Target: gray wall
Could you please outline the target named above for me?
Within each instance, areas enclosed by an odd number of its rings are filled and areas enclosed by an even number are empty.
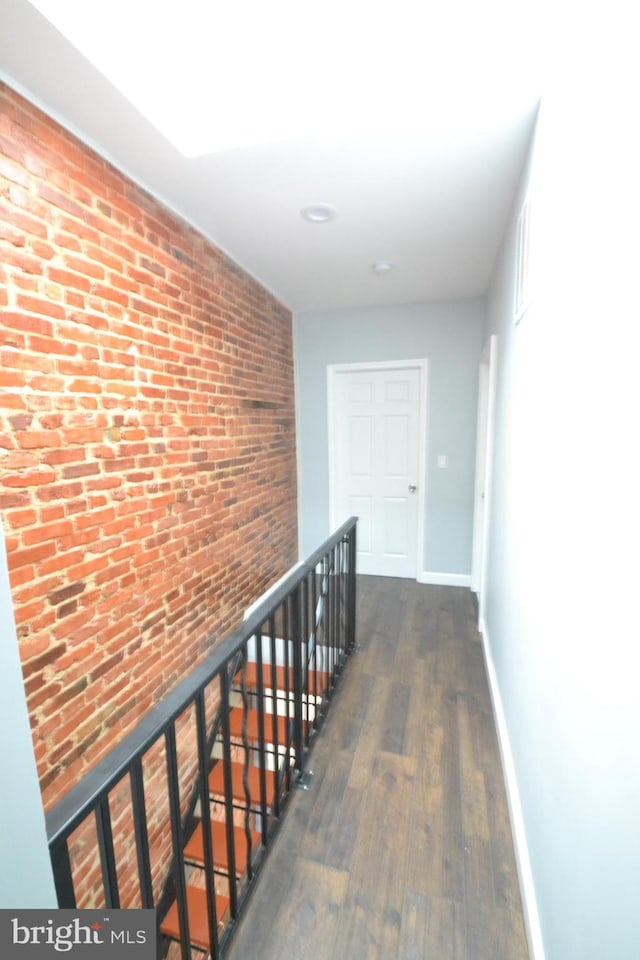
[[[37,776],[16,635],[13,609],[10,591],[2,526],[0,521],[0,767],[2,779],[0,790],[0,908],[51,908],[57,906],[45,831],[44,816]]]
[[[490,529],[485,634],[504,718],[503,741],[513,761],[512,797],[519,801],[521,854],[527,859],[546,960],[635,960],[640,954],[640,699],[638,692],[638,553],[639,523],[638,417],[640,398],[638,366],[638,147],[626,118],[632,114],[623,86],[610,96],[590,89],[588,67],[580,74],[573,63],[543,102],[534,147],[495,272],[487,304],[488,330],[499,335],[494,476]],[[532,195],[531,267],[535,296],[528,314],[514,327],[512,315],[515,221],[527,183]]]
[[[424,358],[429,361],[425,554],[418,562],[419,571],[468,576],[471,566],[478,364],[482,340],[483,300],[469,300],[434,303],[299,313],[294,319],[298,431],[301,550],[304,557],[329,534],[327,405],[327,365],[338,363],[402,360]],[[449,458],[448,470],[436,469],[437,454],[446,453]]]

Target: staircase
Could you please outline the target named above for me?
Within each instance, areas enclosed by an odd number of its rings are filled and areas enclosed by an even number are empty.
[[[269,841],[271,823],[278,818],[291,786],[292,773],[296,770],[296,746],[294,742],[295,668],[270,661],[251,660],[237,671],[231,685],[228,724],[228,751],[225,751],[225,731],[219,730],[213,745],[207,785],[208,814],[195,817],[191,834],[182,851],[184,873],[188,939],[193,948],[209,953],[210,936],[207,894],[207,862],[205,834],[209,833],[217,932],[219,939],[230,921],[232,898],[238,899],[256,871],[262,853]],[[316,666],[329,660],[329,651],[318,648],[306,669],[301,701],[303,709],[302,731],[305,741],[320,716],[329,696],[332,674]],[[160,926],[161,933],[171,941],[183,942],[179,900],[175,896]],[[276,647],[282,648],[283,641],[278,637]],[[231,822],[226,819],[230,808],[232,812]]]
[[[336,683],[355,642],[356,518],[351,518],[264,599],[235,630],[64,796],[45,817],[59,909],[152,909],[159,919],[159,956],[189,960],[194,957],[222,958],[279,827],[292,789],[303,782],[308,753],[329,707]]]

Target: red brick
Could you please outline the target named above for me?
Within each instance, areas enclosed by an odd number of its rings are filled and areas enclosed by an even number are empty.
[[[13,510],[8,514],[7,519],[11,527],[16,528],[30,525],[36,522],[38,515],[36,510],[30,507],[22,510]]]
[[[44,471],[33,471],[28,473],[12,474],[5,475],[2,479],[4,486],[22,488],[33,486],[48,484],[56,477],[53,471],[48,470]]]
[[[84,550],[82,548],[75,550],[70,550],[64,553],[57,553],[52,558],[42,561],[39,566],[38,570],[41,577],[45,577],[53,573],[64,571],[70,571],[75,565],[79,565],[82,561],[84,557]]]
[[[69,566],[69,575],[79,579],[88,577],[104,569],[108,566],[110,557],[106,556],[99,556],[84,560],[76,566]]]
[[[53,337],[42,337],[38,335],[30,335],[28,339],[29,350],[34,353],[59,355],[66,356],[73,356],[77,354],[77,348],[76,344]]]
[[[79,495],[82,491],[82,485],[79,483],[68,483],[64,484],[53,484],[38,491],[38,498],[40,501],[47,502],[60,499],[69,500]]]
[[[27,505],[31,502],[31,498],[30,493],[26,490],[22,490],[10,493],[4,492],[0,488],[0,510],[5,511],[19,507],[23,507]]]
[[[47,542],[38,546],[25,549],[17,549],[11,552],[9,559],[9,563],[12,570],[28,564],[35,564],[42,560],[52,556],[56,551],[56,544],[51,542]]]
[[[24,449],[49,448],[57,445],[60,441],[60,436],[56,431],[34,430],[17,432],[16,437],[18,444]]]
[[[19,308],[28,312],[44,316],[49,316],[59,320],[65,317],[65,310],[60,304],[41,298],[18,295],[16,298],[16,303]]]
[[[16,208],[0,203],[0,222],[11,223],[15,229],[22,232],[27,235],[31,235],[42,239],[46,239],[48,234],[48,229],[46,224],[34,217],[21,211]]]
[[[54,328],[53,323],[49,320],[19,312],[4,312],[2,318],[3,325],[20,330],[25,332],[34,333],[49,337],[53,335]]]
[[[70,520],[65,520],[49,524],[39,526],[31,530],[25,531],[22,536],[22,541],[25,546],[49,540],[54,540],[67,535],[74,529]]]
[[[51,280],[67,288],[79,290],[85,292],[89,292],[91,288],[91,281],[86,277],[70,271],[58,268],[49,267],[48,271],[48,275]]]
[[[38,391],[54,393],[61,393],[64,389],[64,379],[60,377],[50,376],[32,376],[30,379],[30,386],[34,391]]]
[[[80,379],[72,381],[67,388],[73,393],[77,393],[75,392],[98,394],[102,392],[102,387],[101,383],[95,380],[85,379]],[[97,359],[97,352],[93,359]]]
[[[56,254],[56,248],[50,244],[37,240],[31,240],[31,248],[35,256],[43,260],[51,260]]]
[[[61,519],[65,516],[65,504],[54,504],[39,508],[39,519],[41,523],[49,523]]]
[[[8,386],[8,378],[12,375],[6,370],[22,370],[32,373],[36,372],[46,374],[51,374],[54,370],[54,362],[52,358],[35,356],[30,354],[16,353],[8,349],[0,350],[0,364],[2,368],[2,382],[3,386]],[[25,378],[23,377],[21,382],[25,383]],[[19,397],[18,399],[22,406],[22,401]]]
[[[76,447],[68,448],[59,447],[53,450],[49,450],[42,458],[44,463],[52,466],[62,464],[80,461],[85,459],[86,453],[84,449]]]
[[[99,427],[95,427],[87,426],[88,427],[67,428],[63,429],[62,433],[64,442],[72,444],[87,444],[101,442],[103,434],[103,429]]]
[[[30,288],[36,289],[38,281],[36,278],[42,276],[44,268],[40,260],[22,249],[19,250],[15,247],[3,250],[3,263],[5,267],[10,267],[22,273],[24,276],[17,281],[21,284],[28,284]]]
[[[102,510],[94,510],[78,517],[75,524],[77,529],[81,530],[96,526],[104,525],[115,518],[115,510],[112,506]]]
[[[83,208],[68,198],[65,194],[46,185],[41,183],[38,190],[40,196],[55,206],[76,217],[81,218],[83,215]]]
[[[4,157],[0,153],[0,176],[28,188],[30,183],[30,180],[23,168]]]
[[[113,303],[125,308],[129,306],[129,297],[127,293],[118,290],[111,285],[101,284],[95,284],[92,288],[92,292],[96,298],[96,304],[100,304],[100,300],[105,300]]]

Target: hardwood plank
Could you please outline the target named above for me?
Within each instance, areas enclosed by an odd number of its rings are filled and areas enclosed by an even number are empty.
[[[446,844],[444,830],[442,788],[427,787],[420,796],[420,802],[425,805],[422,809],[413,809],[410,828],[411,840],[408,846],[407,877],[408,885],[418,891],[433,896],[442,896],[445,888],[444,868]]]
[[[434,778],[433,782],[442,782],[442,713],[440,705],[440,694],[435,679],[435,653],[429,652],[423,660],[417,661],[413,675],[409,694],[408,715],[404,740],[404,751],[406,755],[420,758],[420,762],[429,766]]]
[[[382,718],[382,728],[379,747],[382,751],[400,754],[404,754],[404,750],[410,700],[411,687],[405,683],[390,681],[388,685],[386,701]]]
[[[354,753],[349,784],[356,788],[368,788],[372,764],[379,749],[379,743],[382,730],[382,717],[388,695],[388,679],[384,676],[374,676],[370,689],[370,698],[366,706],[364,718]]]
[[[462,822],[465,836],[489,839],[489,827],[484,773],[483,769],[485,757],[480,763],[478,747],[474,742],[474,719],[471,715],[469,699],[459,694],[457,698],[458,724],[460,743]]]
[[[496,915],[493,888],[492,866],[489,840],[473,837],[465,837],[464,855],[465,869],[465,913],[466,917],[465,930],[469,956],[490,957],[494,960],[507,960],[507,958],[498,958],[496,951],[498,937],[495,927]]]
[[[344,683],[339,691],[340,704],[338,710],[330,710],[323,740],[325,741],[329,733],[329,724],[331,740],[342,750],[354,752],[363,725],[365,721],[372,695],[372,690],[375,680],[372,675],[361,671],[356,672],[352,668],[348,683]],[[352,662],[359,666],[352,658]]]
[[[442,769],[443,783],[443,803],[442,807],[443,825],[443,877],[442,894],[447,899],[462,901],[464,896],[464,847],[462,825],[461,792],[457,714],[455,703],[448,696],[443,707],[443,729],[444,733]]]
[[[519,903],[517,908],[509,908],[497,907],[495,913],[495,920],[494,925],[496,940],[496,949],[495,954],[496,960],[529,960],[529,954],[523,915]]]
[[[468,960],[481,960],[471,954],[467,954],[464,926],[464,908],[454,901],[433,897],[408,889],[406,892],[398,960]]]
[[[298,857],[295,863],[290,894],[279,915],[279,922],[274,939],[274,949],[272,953],[261,954],[261,958],[279,960],[282,956],[278,941],[297,944],[297,952],[291,955],[299,960],[301,953],[300,946],[304,943],[304,953],[315,960],[335,960],[336,952],[337,928],[344,900],[348,877],[347,873]]]
[[[352,862],[357,843],[358,827],[361,820],[366,791],[347,786],[336,818],[334,814],[330,840],[324,856],[325,862],[337,869],[348,870]]]
[[[403,908],[403,919],[398,948],[398,957],[404,960],[423,960],[428,957],[427,946],[429,911],[429,899],[425,893],[421,893],[408,889],[405,893]]]
[[[480,771],[467,771],[463,773],[461,784],[462,794],[462,824],[465,837],[472,837],[485,840],[489,840],[489,829],[484,774]]]
[[[410,834],[410,816],[416,765],[413,759],[380,752],[374,759],[371,770],[372,787],[365,797],[358,835],[358,842],[351,866],[345,904],[338,929],[338,939],[344,956],[374,956],[387,957],[397,955],[406,871],[406,855]],[[368,944],[368,953],[362,953],[362,944]]]
[[[294,892],[297,857],[291,857],[288,851],[274,845],[259,882],[250,900],[248,909],[239,922],[226,955],[237,960],[248,960],[253,957],[263,960],[296,960],[299,940],[293,937],[290,930],[287,936],[283,935],[281,917]]]
[[[331,761],[327,766],[321,782],[317,786],[312,780],[312,786],[298,802],[294,816],[300,819],[300,825],[303,830],[303,844],[305,856],[320,863],[332,864],[329,858],[329,848],[338,829],[342,814],[342,807],[351,765],[351,758],[346,754],[340,753],[333,756]]]
[[[496,960],[492,955],[487,955],[485,959],[481,954],[476,955],[469,951],[465,932],[465,915],[464,906],[456,901],[439,898],[430,898],[428,906],[428,919],[424,958],[454,960]]]

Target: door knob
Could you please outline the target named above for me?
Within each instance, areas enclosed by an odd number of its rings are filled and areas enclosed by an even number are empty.
[[[414,484],[410,484],[408,488],[409,492],[411,493],[415,493],[417,489],[417,486]]]

